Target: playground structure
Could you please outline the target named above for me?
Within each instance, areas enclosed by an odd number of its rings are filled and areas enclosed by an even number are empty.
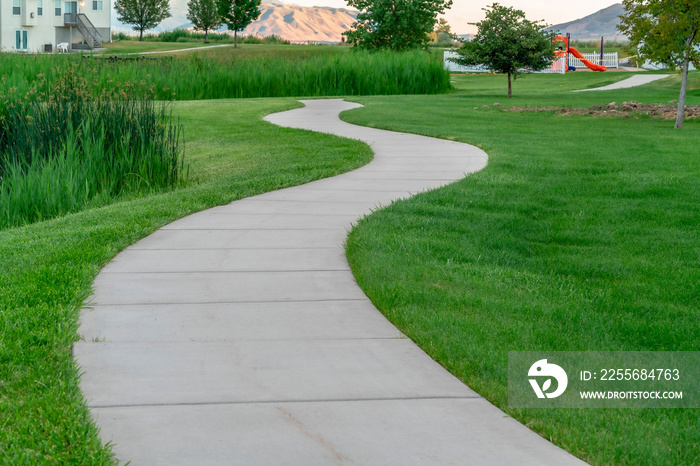
[[[597,64],[587,59],[575,48],[569,45],[570,39],[570,33],[565,36],[555,36],[552,43],[563,42],[565,47],[560,47],[554,52],[558,58],[562,58],[566,60],[566,71],[575,71],[576,67],[570,66],[569,67],[568,58],[569,53],[581,61],[585,66],[593,71],[603,72],[607,70],[606,66],[602,65],[604,53],[604,45],[603,38],[601,38],[601,48],[600,57],[601,64]]]
[[[601,37],[601,46],[600,55],[597,52],[581,54],[576,48],[569,46],[570,42],[570,33],[565,36],[559,35],[553,38],[553,44],[557,44],[557,42],[563,42],[563,46],[559,47],[555,52],[556,56],[548,69],[533,72],[538,73],[565,74],[568,71],[575,71],[577,67],[587,66],[590,69],[596,71],[604,71],[619,68],[618,51],[605,53],[604,48],[604,41]],[[471,65],[467,66],[455,63],[453,60],[460,58],[459,53],[453,50],[448,50],[443,53],[444,68],[452,72],[481,73],[488,73],[492,72],[489,68],[483,65]],[[522,69],[523,72],[529,72],[529,70]]]

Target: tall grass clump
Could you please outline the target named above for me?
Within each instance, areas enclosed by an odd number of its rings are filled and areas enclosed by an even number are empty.
[[[103,205],[123,195],[166,189],[182,184],[185,174],[180,127],[172,122],[167,103],[153,101],[153,89],[129,83],[103,88],[97,95],[93,83],[80,73],[77,65],[68,63],[62,70],[60,79],[48,80],[41,74],[25,94],[13,88],[0,97],[0,229],[36,222],[93,206]]]
[[[221,61],[193,56],[188,59],[135,64],[119,63],[111,65],[110,74],[120,80],[135,75],[140,79],[147,74],[152,77],[158,97],[163,99],[174,98],[180,100],[231,98],[310,96],[426,94],[442,93],[450,89],[449,73],[444,70],[441,57],[421,51],[401,53],[354,51],[349,53],[329,54],[318,54],[299,57],[276,56],[236,59]]]
[[[5,53],[0,63],[0,72],[3,76],[3,88],[16,87],[20,90],[28,89],[38,74],[43,74],[49,81],[62,80],[63,69],[73,66],[73,71],[93,82],[95,94],[110,89],[120,82],[144,81],[152,84],[155,98],[163,100],[195,100],[229,98],[387,95],[443,93],[451,89],[449,74],[443,67],[441,54],[418,51],[399,53],[386,51],[376,52],[344,50],[340,53],[283,54],[268,56],[239,56],[233,53],[225,59],[210,58],[196,55],[172,59],[134,61],[128,60],[107,60],[100,58],[80,59],[77,65],[74,57],[42,56],[28,57]]]

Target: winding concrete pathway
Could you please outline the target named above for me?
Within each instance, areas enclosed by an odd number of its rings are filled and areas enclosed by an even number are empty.
[[[638,74],[618,82],[608,85],[596,88],[577,90],[573,92],[601,91],[614,90],[634,87],[643,85],[670,76],[669,74]]]
[[[73,348],[84,373],[81,385],[105,441],[112,441],[118,458],[136,465],[453,465],[561,465],[582,463],[514,421],[443,369],[403,335],[377,311],[356,284],[344,256],[343,242],[352,222],[378,206],[455,180],[486,166],[487,154],[466,144],[354,126],[340,121],[338,112],[359,106],[339,100],[312,100],[304,108],[269,116],[266,120],[280,125],[328,132],[369,142],[376,154],[373,162],[351,173],[245,199],[184,218],[165,227],[119,254],[97,277],[92,308],[83,311],[81,331],[86,339]]]

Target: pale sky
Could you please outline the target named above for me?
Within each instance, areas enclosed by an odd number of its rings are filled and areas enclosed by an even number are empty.
[[[622,0],[588,0],[584,2],[560,0],[502,0],[497,2],[502,5],[516,8],[524,11],[529,20],[543,20],[550,25],[562,23],[578,19],[620,2]],[[453,0],[453,5],[444,16],[452,28],[453,32],[460,34],[476,32],[476,28],[467,24],[471,22],[478,22],[484,18],[484,13],[481,8],[493,4],[495,0],[483,0],[479,1],[467,0]],[[312,6],[347,7],[347,3],[343,0],[282,0],[286,3],[292,3],[304,6]]]

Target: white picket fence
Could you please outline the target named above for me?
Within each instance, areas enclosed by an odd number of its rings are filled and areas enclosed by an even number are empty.
[[[486,72],[490,72],[489,68],[483,65],[466,66],[458,64],[450,60],[460,56],[457,52],[445,51],[443,56],[444,64],[444,68],[452,72],[467,72],[471,73]],[[564,58],[554,59],[550,68],[536,73],[549,73],[564,74],[566,69],[566,61]],[[603,65],[609,68],[619,68],[618,53],[614,52],[612,53],[605,53],[603,57]],[[584,58],[596,64],[600,64],[600,54],[592,53],[582,54]],[[578,59],[569,54],[569,65],[578,68],[585,68],[585,65]]]
[[[464,66],[456,63],[451,60],[460,56],[457,52],[445,51],[443,56],[444,64],[444,68],[452,72],[467,72],[471,73],[486,72],[492,72],[487,66],[483,65]],[[535,72],[536,73],[548,73],[565,74],[565,59],[561,58],[553,60],[552,65],[547,69]]]
[[[606,66],[608,68],[619,68],[618,52],[614,52],[610,53],[603,53],[603,61],[602,65]],[[600,53],[583,53],[584,58],[595,64],[600,65]],[[578,68],[584,68],[585,66],[582,61],[578,59],[569,54],[569,65]]]
[[[566,70],[566,60],[563,58],[558,58],[553,60],[551,65],[549,69],[543,70],[535,73],[546,73],[561,74],[565,74]]]

